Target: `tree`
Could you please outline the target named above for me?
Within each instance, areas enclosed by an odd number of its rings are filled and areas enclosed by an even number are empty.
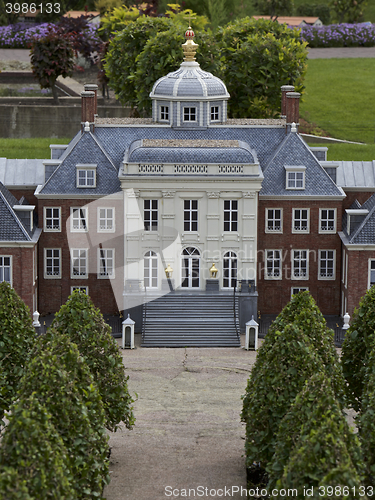
[[[71,485],[72,477],[68,464],[67,451],[61,438],[51,422],[51,418],[46,410],[39,402],[34,394],[26,398],[21,397],[12,408],[9,417],[9,422],[3,434],[0,450],[0,471],[5,474],[8,466],[15,469],[25,482],[30,497],[40,500],[73,500],[77,498]]]
[[[105,322],[99,309],[95,308],[90,298],[84,293],[75,291],[55,316],[52,326],[57,332],[68,335],[71,341],[77,345],[78,349],[88,366],[98,387],[103,402],[106,419],[106,428],[112,431],[117,429],[121,421],[130,429],[134,423],[134,418],[132,405],[133,401],[128,390],[127,381],[129,377],[125,376],[124,367],[117,343],[112,337],[110,328]]]
[[[293,14],[293,0],[253,0],[253,4],[255,8],[259,14],[264,15],[270,16],[273,20],[280,16],[289,16]]]
[[[30,363],[20,385],[20,393],[22,397],[34,395],[50,415],[52,423],[62,438],[68,454],[68,464],[74,479],[74,486],[78,499],[95,499],[102,498],[101,494],[104,487],[109,482],[108,463],[108,437],[105,431],[105,418],[103,406],[97,387],[87,365],[79,353],[76,345],[70,342],[68,337],[50,330],[48,334],[39,339],[35,355]]]
[[[345,444],[358,475],[362,478],[364,471],[364,465],[359,440],[346,423],[345,416],[334,394],[331,380],[321,371],[313,375],[305,384],[281,422],[278,431],[275,453],[270,464],[267,469],[269,474],[269,482],[267,486],[269,491],[276,487],[276,483],[281,478],[293,452],[312,429],[320,425],[323,420],[330,418],[334,419],[343,429],[341,438]]]
[[[375,338],[374,334],[375,330],[375,287],[371,287],[360,301],[358,309],[355,310],[351,321],[351,325],[346,334],[342,347],[342,351],[341,362],[343,371],[347,384],[347,392],[350,404],[356,411],[360,411],[362,398],[364,390],[364,382],[368,363],[368,359]]]
[[[329,5],[333,11],[335,19],[339,24],[346,22],[350,23],[354,23],[359,21],[363,15],[363,11],[367,4],[367,0],[331,0]]]
[[[299,30],[290,28],[277,22],[263,19],[257,20],[245,18],[229,24],[220,31],[222,38],[222,45],[221,56],[224,60],[225,69],[223,77],[231,97],[228,104],[229,115],[234,118],[240,118],[249,117],[256,118],[275,117],[280,115],[281,109],[281,101],[280,86],[285,85],[294,85],[297,92],[303,93],[304,88],[303,82],[306,71],[307,51],[305,42],[301,42]]]
[[[115,8],[102,17],[101,22],[101,26],[100,31],[102,35],[107,40],[114,36],[115,33],[123,30],[130,22],[134,22],[140,15],[139,10],[135,7],[130,7],[123,6]]]
[[[0,334],[0,420],[16,398],[19,383],[29,362],[36,338],[35,330],[32,325],[30,311],[11,286],[6,282],[0,282],[0,323],[1,327]]]
[[[71,38],[68,34],[64,34],[52,27],[44,37],[33,39],[31,50],[31,62],[32,70],[42,88],[51,88],[55,104],[58,104],[58,98],[56,86],[56,81],[59,75],[66,77],[72,75],[74,66],[74,55],[73,44]]]

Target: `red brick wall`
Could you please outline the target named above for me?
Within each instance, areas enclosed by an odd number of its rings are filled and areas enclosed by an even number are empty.
[[[71,270],[70,253],[67,236],[66,222],[70,215],[70,207],[77,207],[86,205],[91,200],[50,200],[40,199],[38,209],[39,227],[43,227],[43,207],[61,207],[62,228],[61,232],[42,232],[40,239],[39,266],[39,306],[41,315],[57,312],[66,301],[71,293],[71,286],[88,286],[90,296],[97,308],[98,306],[103,314],[113,314],[118,312],[116,301],[112,288],[113,279],[97,279],[97,249],[89,250],[90,273],[87,279],[71,279]],[[44,248],[61,248],[62,260],[62,277],[58,279],[44,278]],[[116,226],[120,231],[123,226],[123,206],[122,202],[116,209]],[[96,207],[91,214],[89,210],[90,232],[93,224],[96,228]],[[119,276],[120,270],[116,268],[116,283],[123,285],[123,277]],[[116,251],[115,258],[117,267],[123,255]],[[103,203],[99,206],[114,206],[113,202]],[[87,245],[82,245],[82,248],[87,248]],[[113,234],[114,239],[117,234]]]
[[[341,241],[338,234],[319,234],[319,208],[336,208],[337,224],[337,231],[341,231],[341,224],[342,212],[341,201],[305,200],[264,200],[260,199],[258,215],[258,271],[257,275],[259,296],[258,307],[262,314],[278,314],[291,298],[291,287],[307,287],[319,306],[323,314],[330,315],[339,314],[340,310],[341,247]],[[281,249],[284,257],[282,269],[282,280],[264,280],[264,253],[265,249]],[[291,249],[310,250],[309,258],[309,280],[291,280]],[[334,280],[318,280],[319,258],[318,250],[336,250],[336,272]],[[283,208],[283,234],[265,233],[265,208]],[[292,233],[292,225],[293,215],[291,211],[295,208],[310,208],[310,234],[298,234]]]
[[[16,189],[18,190],[13,189],[9,189],[9,190],[17,200],[18,201],[24,196],[27,201],[29,205],[33,205],[37,206],[38,202],[38,201],[34,194],[35,190],[36,189],[28,189],[24,188],[26,189]]]
[[[374,193],[375,192],[359,192],[347,191],[346,193],[347,197],[343,200],[343,210],[350,208],[353,202],[357,199],[361,205],[371,197]]]

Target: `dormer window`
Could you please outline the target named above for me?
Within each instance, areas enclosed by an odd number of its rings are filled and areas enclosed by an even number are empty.
[[[184,112],[183,114],[184,116],[184,121],[187,122],[191,122],[196,121],[196,107],[185,107],[183,108]]]
[[[160,106],[160,121],[169,121],[169,106]]]
[[[286,189],[293,190],[305,190],[305,173],[306,167],[302,166],[285,166],[286,174]]]
[[[220,117],[219,112],[219,106],[211,106],[211,121],[219,121]]]
[[[91,188],[96,187],[96,165],[77,165],[77,188]]]

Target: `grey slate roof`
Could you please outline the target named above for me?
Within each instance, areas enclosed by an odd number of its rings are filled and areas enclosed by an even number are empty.
[[[373,245],[375,244],[375,194],[374,194],[360,206],[356,199],[350,208],[359,209],[357,208],[366,209],[370,211],[364,218],[364,219],[355,229],[350,235],[347,234],[346,225],[347,216],[346,212],[343,216],[343,226],[346,244],[360,244],[364,245],[368,244]]]
[[[0,181],[0,222],[1,220],[0,229],[0,241],[31,241],[32,239],[31,235],[25,228],[13,209],[13,206],[18,204],[17,200],[6,188]]]
[[[289,198],[300,198],[304,196],[337,196],[344,197],[345,195],[341,188],[337,187],[334,182],[324,169],[301,137],[296,132],[289,132],[269,160],[264,170],[264,179],[260,193],[260,196],[285,196]],[[306,167],[305,174],[305,189],[295,190],[286,189],[286,166],[302,166]]]
[[[0,158],[0,182],[5,186],[9,188],[17,186],[19,187],[26,186],[36,186],[44,182],[44,167],[42,159],[14,159]]]
[[[331,163],[338,164],[336,181],[338,186],[345,188],[369,188],[370,190],[375,188],[375,161],[339,161]]]
[[[118,179],[117,170],[113,163],[98,139],[90,131],[76,136],[73,140],[73,144],[69,146],[61,158],[62,162],[47,181],[39,193],[42,194],[70,194],[79,195],[83,197],[89,195],[106,195],[120,191],[120,183]],[[96,188],[77,188],[77,180],[76,164],[96,164]]]

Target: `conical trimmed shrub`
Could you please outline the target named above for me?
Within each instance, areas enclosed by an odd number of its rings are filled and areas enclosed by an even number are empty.
[[[127,383],[128,378],[125,374],[124,367],[117,343],[113,338],[109,327],[105,322],[99,309],[95,308],[91,300],[86,294],[75,291],[56,315],[52,325],[56,331],[68,335],[71,341],[76,344],[80,353],[85,360],[91,372],[98,387],[103,402],[106,419],[106,426],[108,430],[116,430],[120,422],[124,422],[127,427],[131,428],[134,423],[134,418],[132,407],[133,400],[129,393]]]

